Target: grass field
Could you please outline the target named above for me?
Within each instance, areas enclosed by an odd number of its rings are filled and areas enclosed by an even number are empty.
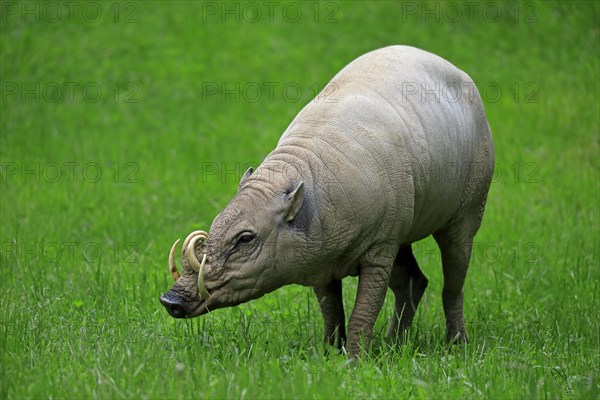
[[[323,2],[319,3],[121,2],[1,2],[0,17],[1,144],[0,398],[593,398],[600,397],[599,111],[600,7],[598,2]],[[367,51],[390,44],[410,44],[441,55],[468,73],[481,89],[496,146],[496,172],[465,288],[465,309],[471,344],[447,349],[444,343],[444,321],[441,300],[442,276],[438,251],[431,239],[416,244],[416,256],[430,281],[410,335],[396,347],[382,340],[392,311],[391,292],[377,323],[370,357],[351,364],[344,355],[322,356],[322,319],[311,289],[291,285],[250,303],[192,320],[172,320],[157,300],[172,284],[165,259],[174,240],[196,229],[206,229],[235,192],[246,165],[258,165],[299,110],[347,63]],[[347,314],[353,305],[356,279],[343,281]]]

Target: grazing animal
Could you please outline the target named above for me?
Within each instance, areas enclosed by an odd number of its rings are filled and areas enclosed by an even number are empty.
[[[276,147],[256,170],[249,169],[241,179],[236,195],[212,223],[209,235],[201,231],[191,233],[182,245],[183,275],[178,274],[175,264],[176,241],[169,256],[169,265],[176,283],[159,299],[174,318],[192,318],[219,308],[236,305],[258,298],[287,284],[313,286],[324,318],[324,342],[341,348],[345,344],[348,353],[355,357],[370,343],[374,323],[382,307],[388,286],[395,294],[395,311],[387,334],[392,337],[410,325],[428,282],[414,257],[411,244],[432,234],[441,251],[444,283],[442,295],[448,341],[467,341],[463,309],[463,286],[468,269],[474,236],[480,227],[494,166],[494,148],[482,101],[471,79],[448,61],[425,51],[405,46],[391,46],[367,53],[349,64],[336,75],[317,98],[306,106],[289,125]],[[346,333],[342,294],[342,278],[358,275],[358,290]]]

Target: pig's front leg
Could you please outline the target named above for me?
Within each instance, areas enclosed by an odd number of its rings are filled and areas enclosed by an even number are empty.
[[[380,257],[371,261],[367,259],[365,264],[361,265],[359,276],[359,281],[357,295],[354,308],[349,323],[348,332],[347,353],[352,357],[357,357],[361,354],[361,350],[367,350],[370,343],[374,324],[381,309],[385,299],[393,263],[393,258],[385,257]]]

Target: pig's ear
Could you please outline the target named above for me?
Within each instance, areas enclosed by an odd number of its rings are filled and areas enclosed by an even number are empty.
[[[294,189],[290,193],[286,194],[285,201],[285,219],[287,223],[293,220],[301,208],[304,200],[304,184],[301,180]]]
[[[238,185],[238,191],[240,190],[243,185],[252,174],[254,171],[252,167],[249,167],[244,174],[241,179]]]

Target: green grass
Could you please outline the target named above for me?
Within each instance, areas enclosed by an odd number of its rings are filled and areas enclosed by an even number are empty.
[[[465,15],[454,23],[444,3],[357,2],[319,3],[316,23],[313,3],[302,3],[303,16],[294,24],[283,17],[281,4],[270,23],[265,6],[260,21],[251,24],[252,10],[239,22],[224,16],[222,3],[178,2],[98,3],[103,16],[91,22],[82,15],[83,2],[71,18],[62,5],[62,21],[50,22],[55,14],[42,3],[2,2],[0,31],[1,141],[0,398],[598,398],[600,393],[599,114],[599,6],[597,2],[492,3],[504,9],[502,19],[480,12],[489,3],[481,3],[471,22]],[[292,118],[312,97],[311,85],[323,85],[348,62],[368,50],[397,43],[419,46],[451,60],[481,85],[501,87],[502,95],[483,96],[496,145],[497,170],[465,289],[467,326],[472,341],[469,345],[447,349],[444,344],[440,258],[431,239],[417,245],[416,256],[431,282],[410,334],[399,346],[389,346],[382,340],[391,311],[390,295],[376,325],[371,357],[351,364],[342,355],[322,356],[321,341],[322,319],[310,288],[289,286],[248,304],[187,321],[171,319],[157,300],[171,285],[165,258],[173,241],[195,229],[206,228],[235,192],[239,174],[209,174],[207,168],[261,163]],[[203,100],[203,90],[209,82],[243,87],[250,82],[296,83],[303,91],[295,103],[276,88],[272,102],[265,93],[256,101],[212,95]],[[53,83],[78,82],[73,101],[63,93],[55,102],[22,92],[21,83],[55,99]],[[92,81],[103,90],[96,103],[82,98],[81,87]],[[351,310],[357,280],[345,279],[346,312]],[[440,16],[408,13],[407,5],[440,8]],[[37,23],[32,14],[22,23],[20,9],[37,5],[42,15]],[[206,14],[206,4],[217,6],[217,15]],[[324,23],[326,13],[335,11],[333,23]],[[132,11],[137,22],[123,22]],[[41,172],[22,172],[39,166]]]

